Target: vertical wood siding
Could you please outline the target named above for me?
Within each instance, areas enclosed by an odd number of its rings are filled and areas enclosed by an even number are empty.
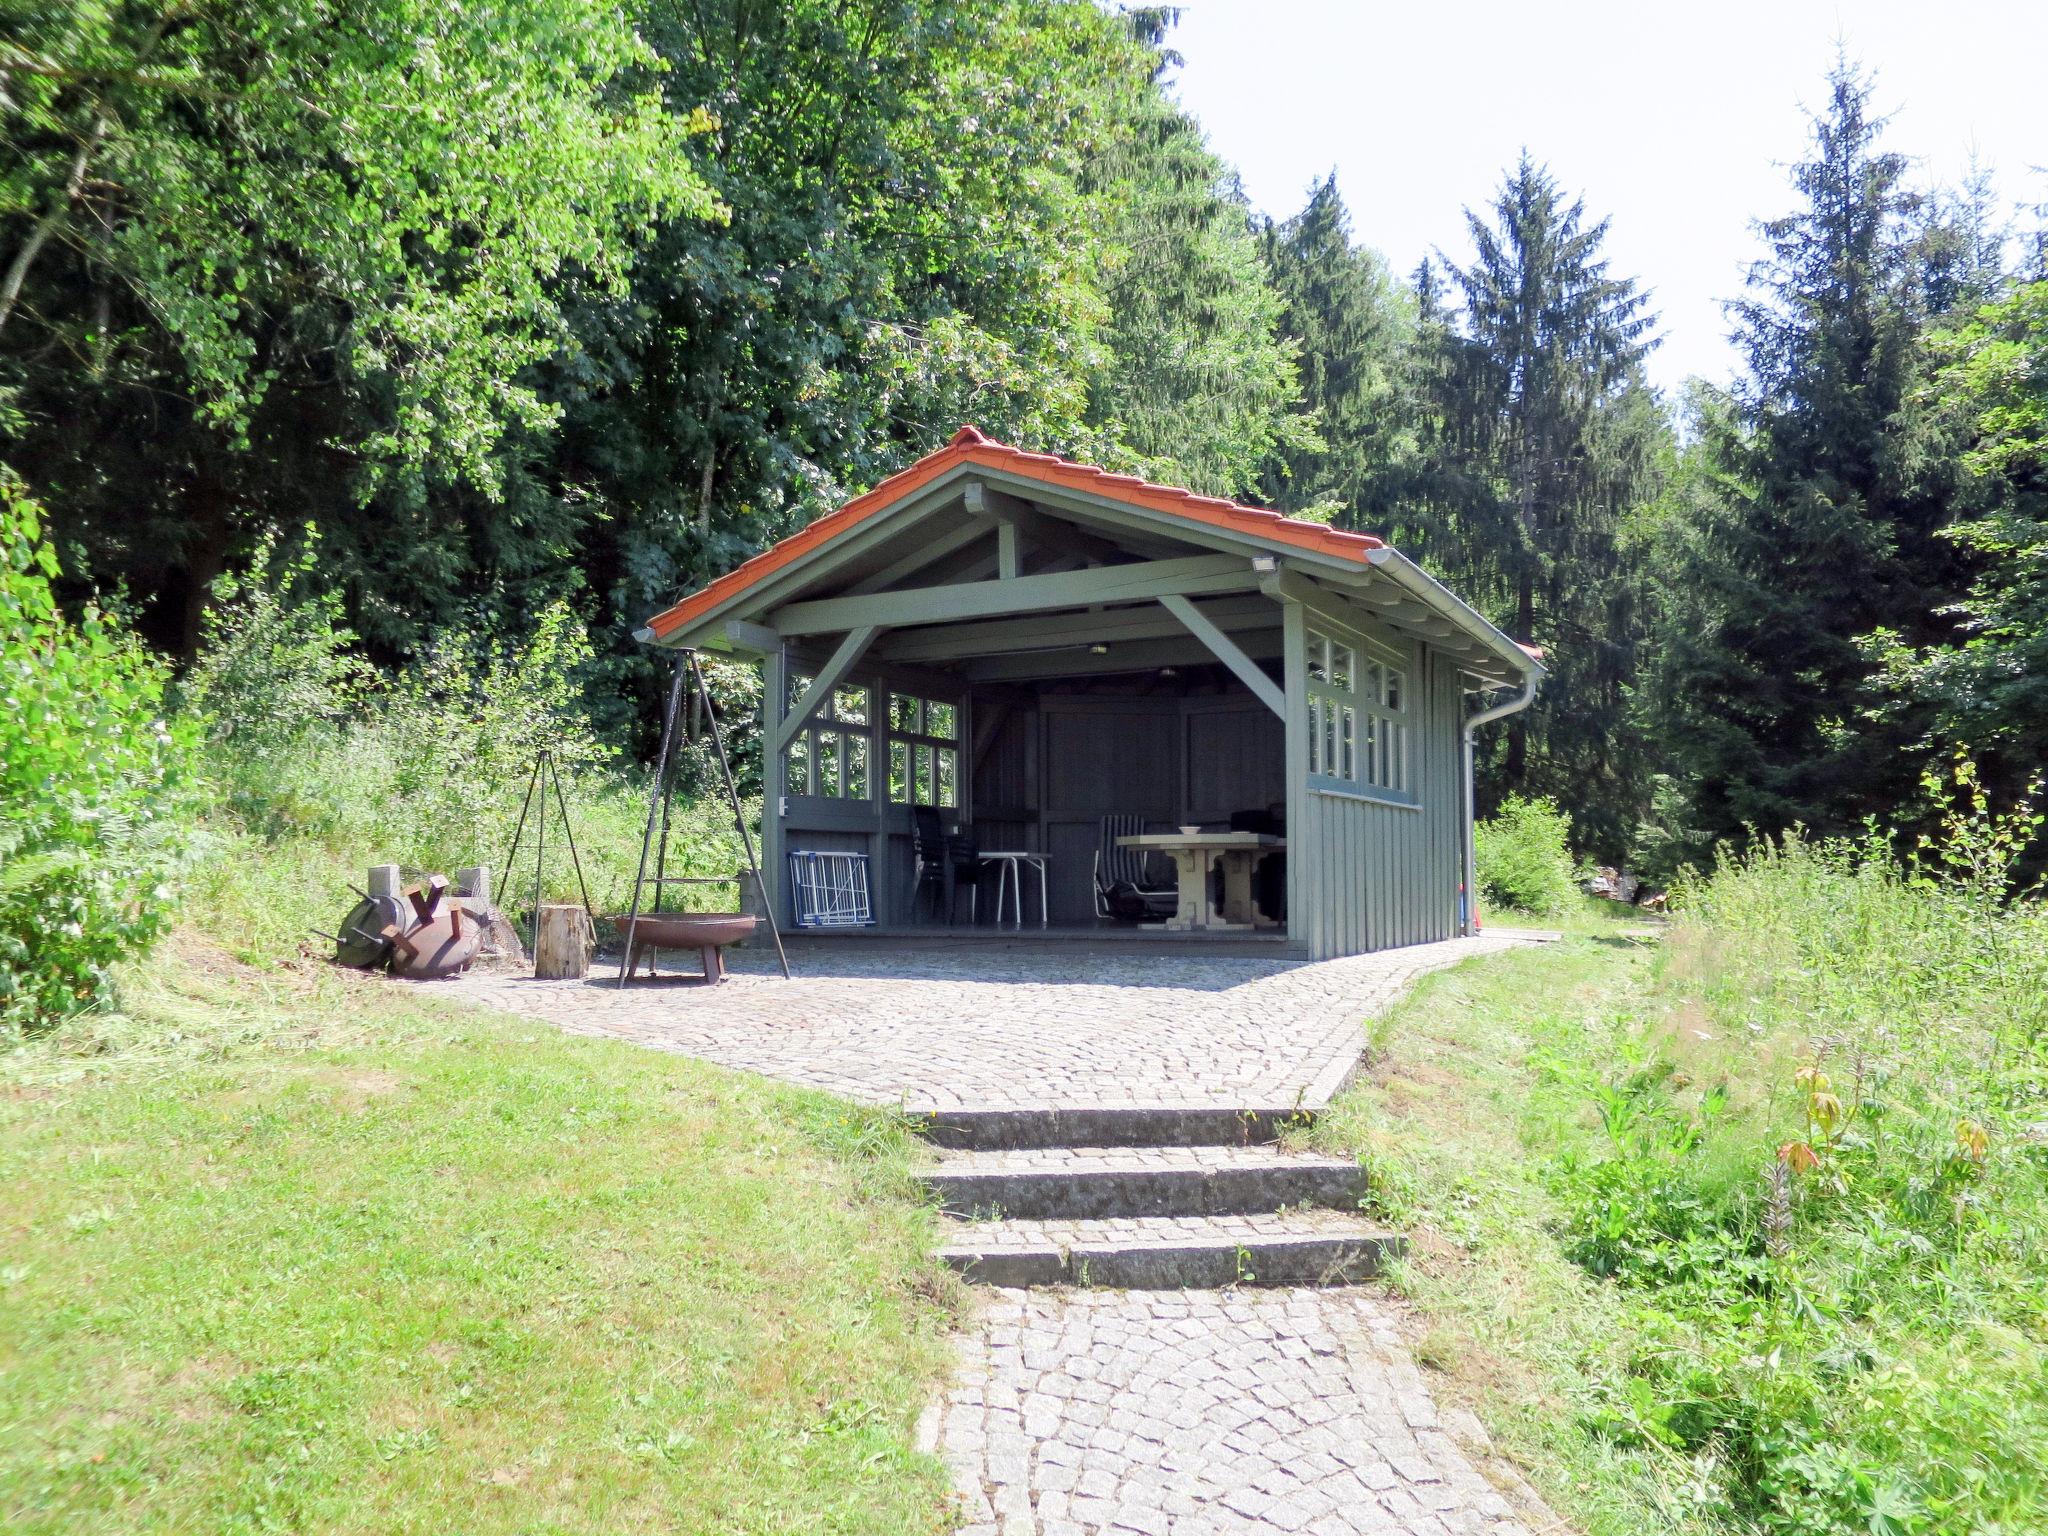
[[[1290,609],[1287,640],[1290,907],[1292,936],[1320,959],[1454,937],[1457,929],[1461,801],[1458,748],[1463,706],[1461,675],[1449,660],[1425,645],[1420,651],[1410,749],[1420,809],[1318,791],[1308,784],[1305,650],[1308,621]]]

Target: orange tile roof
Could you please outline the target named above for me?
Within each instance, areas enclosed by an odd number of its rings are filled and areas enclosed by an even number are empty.
[[[1047,454],[1033,453],[994,441],[970,425],[962,427],[946,445],[745,562],[651,619],[647,627],[657,639],[666,637],[808,553],[890,507],[959,464],[977,464],[1053,485],[1094,493],[1124,503],[1238,533],[1367,564],[1369,552],[1386,546],[1375,536],[1344,531],[1224,499],[1209,497]]]

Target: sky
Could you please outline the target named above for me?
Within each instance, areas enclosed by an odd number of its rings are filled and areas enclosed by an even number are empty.
[[[1185,0],[1169,44],[1186,57],[1175,86],[1260,211],[1284,218],[1305,203],[1311,185],[1334,168],[1359,242],[1377,248],[1403,275],[1436,248],[1462,264],[1471,254],[1462,209],[1485,204],[1523,147],[1585,202],[1588,219],[1609,218],[1611,270],[1651,288],[1663,339],[1648,364],[1655,384],[1670,390],[1694,374],[1725,383],[1738,365],[1721,302],[1736,295],[1758,250],[1752,221],[1794,209],[1787,171],[1809,144],[1807,106],[1820,107],[1837,44],[1877,75],[1876,110],[1893,116],[1885,147],[1914,157],[1919,178],[1953,185],[1975,161],[1992,171],[2002,205],[2048,203],[2048,4],[1870,0],[1722,0],[1718,3],[1381,3],[1375,0]]]

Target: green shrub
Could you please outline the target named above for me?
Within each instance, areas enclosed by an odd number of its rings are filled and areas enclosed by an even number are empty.
[[[375,673],[353,650],[357,638],[343,623],[340,593],[313,590],[317,556],[310,532],[297,556],[282,556],[273,534],[261,540],[249,574],[224,573],[214,582],[199,654],[177,691],[181,706],[203,722],[220,786],[241,811],[261,817],[266,811],[265,791],[289,756],[315,731],[344,719],[369,693]]]
[[[112,619],[90,606],[74,624],[58,610],[49,587],[58,565],[41,535],[39,510],[9,473],[0,467],[0,809],[0,1029],[36,1029],[102,999],[113,964],[148,947],[172,918],[172,890],[190,792],[190,732],[162,718],[164,673]]]
[[[1508,796],[1492,818],[1475,826],[1475,852],[1481,897],[1489,906],[1551,916],[1567,909],[1577,894],[1576,867],[1568,847],[1570,820],[1551,800]]]

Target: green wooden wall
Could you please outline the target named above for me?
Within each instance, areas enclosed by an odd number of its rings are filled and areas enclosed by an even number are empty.
[[[1025,846],[1050,853],[1053,922],[1091,922],[1088,870],[1097,817],[1109,811],[1143,814],[1159,822],[1212,821],[1283,795],[1288,803],[1289,938],[1320,959],[1454,937],[1458,928],[1463,803],[1459,754],[1465,679],[1449,656],[1389,629],[1364,609],[1333,596],[1320,616],[1283,600],[1286,725],[1249,696],[1206,699],[1044,697],[1036,707],[1009,705],[977,773],[971,764],[975,714],[991,705],[964,682],[934,669],[908,675],[888,667],[858,666],[847,681],[873,687],[878,710],[891,684],[958,701],[963,727],[962,802],[954,816],[976,823],[984,846]],[[1410,741],[1413,806],[1331,791],[1307,774],[1306,641],[1311,625],[1401,653],[1411,670]],[[786,818],[772,814],[785,788],[780,760],[768,763],[763,848],[770,889],[785,920],[789,914],[784,850],[793,847],[861,849],[872,856],[877,916],[885,925],[911,922],[909,812],[884,800],[883,732],[877,729],[869,800],[833,803],[791,796]],[[800,649],[766,663],[771,715],[788,669],[811,671],[820,657]]]
[[[1334,628],[1290,603],[1286,613],[1287,645],[1290,936],[1320,959],[1455,937],[1457,932],[1463,807],[1459,755],[1464,681],[1455,666],[1431,647],[1415,647],[1417,679],[1411,706],[1411,765],[1420,805],[1412,807],[1314,788],[1308,774],[1306,644],[1309,627]],[[1359,637],[1399,640],[1361,614],[1351,631]]]

